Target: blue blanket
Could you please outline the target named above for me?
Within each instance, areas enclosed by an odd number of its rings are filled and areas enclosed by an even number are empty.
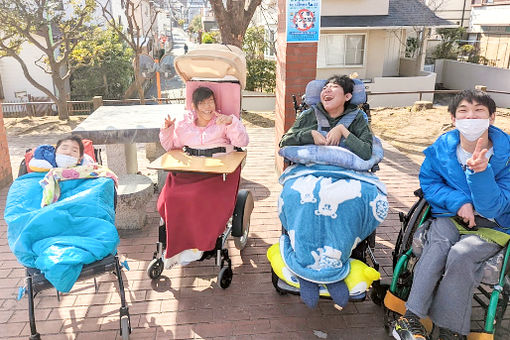
[[[106,178],[69,180],[61,182],[61,195],[59,201],[45,207],[41,208],[42,188],[39,182],[46,173],[37,173],[33,172],[20,177],[14,181],[8,192],[4,217],[8,226],[8,241],[10,248],[22,265],[39,269],[56,289],[67,293],[72,287],[80,274],[83,265],[95,262],[111,254],[115,254],[119,238],[114,222],[115,218],[114,205],[114,185],[113,180]]]
[[[388,204],[385,186],[377,177],[366,172],[359,172],[329,165],[295,165],[286,169],[280,178],[283,189],[279,198],[278,207],[279,217],[288,235],[282,235],[280,241],[280,251],[286,265],[293,273],[309,281],[321,284],[333,283],[344,279],[348,274],[350,269],[349,258],[352,251],[360,241],[369,236],[386,217],[388,212]]]

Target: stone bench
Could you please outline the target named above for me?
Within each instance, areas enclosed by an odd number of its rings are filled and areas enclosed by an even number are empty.
[[[119,185],[117,191],[117,200],[115,224],[118,229],[141,229],[145,224],[147,215],[146,210],[147,203],[151,198],[154,193],[154,185],[151,179],[147,176],[135,174],[119,175]]]

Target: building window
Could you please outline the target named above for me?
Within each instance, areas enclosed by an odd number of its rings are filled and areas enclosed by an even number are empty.
[[[319,40],[318,67],[333,67],[356,66],[363,66],[364,62],[365,40],[365,34],[321,34]]]

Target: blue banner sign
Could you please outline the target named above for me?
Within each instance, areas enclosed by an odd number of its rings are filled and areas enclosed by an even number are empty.
[[[287,17],[287,42],[319,42],[320,17],[320,8],[321,0],[311,0],[307,1],[301,0],[287,0],[287,9],[286,13]]]

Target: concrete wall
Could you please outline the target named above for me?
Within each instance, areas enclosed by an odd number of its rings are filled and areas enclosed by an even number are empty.
[[[263,93],[256,92],[252,91],[243,91],[242,96],[242,109],[248,111],[263,111],[270,112],[275,110],[275,98],[276,98],[275,94]],[[299,96],[300,94],[295,93],[299,100]]]
[[[8,148],[7,141],[6,131],[4,125],[1,103],[0,104],[0,189],[10,184],[13,181],[11,165]]]
[[[375,92],[413,91],[424,90],[434,90],[436,79],[436,73],[422,72],[421,75],[413,77],[375,77],[372,83],[365,83],[366,91]],[[409,106],[419,99],[419,93],[414,94],[400,94],[378,95],[368,95],[368,102],[371,107],[394,107]],[[423,94],[422,100],[433,101],[433,94]]]
[[[24,76],[20,64],[14,59],[10,57],[7,57],[0,59],[0,73],[3,75],[1,79],[5,98],[5,102],[12,102],[20,100],[15,97],[15,92],[20,91],[25,91],[32,96],[41,97],[46,97],[48,96],[28,82]],[[31,76],[42,85],[53,93],[54,93],[52,80],[50,75],[45,72],[34,64],[35,61],[40,58],[43,53],[34,45],[27,43],[23,43],[20,56],[25,62]],[[40,42],[43,43],[42,37]],[[44,64],[42,61],[40,64]]]
[[[389,0],[340,0],[342,1],[334,0],[322,0],[321,7],[321,16],[347,16],[370,15],[388,15],[389,4]]]
[[[451,60],[436,60],[435,70],[438,75],[437,82],[443,84],[446,88],[453,89],[470,89],[475,87],[475,85],[486,85],[488,90],[497,90],[510,92],[510,69],[499,68],[482,65]],[[510,94],[495,94],[489,93],[499,107],[510,108]]]
[[[471,31],[476,32],[480,32],[480,25],[506,25],[510,24],[510,5],[506,4],[499,5],[483,6],[479,7],[479,6],[472,7],[470,27]]]
[[[419,61],[417,59],[409,58],[400,58],[400,66],[399,68],[401,77],[410,77],[415,76],[416,65]]]

